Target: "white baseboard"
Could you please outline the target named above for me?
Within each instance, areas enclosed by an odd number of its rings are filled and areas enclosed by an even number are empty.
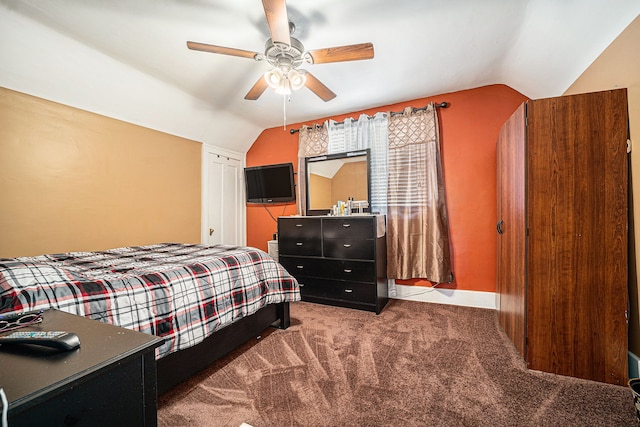
[[[640,358],[633,353],[632,352],[628,352],[629,368],[629,378],[640,378]]]
[[[390,286],[389,293],[389,298],[426,302],[455,305],[492,309],[496,309],[496,294],[493,292],[486,292],[462,290],[416,286],[411,286],[395,284]]]

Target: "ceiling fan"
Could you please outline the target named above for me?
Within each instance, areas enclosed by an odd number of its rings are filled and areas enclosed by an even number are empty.
[[[373,43],[365,43],[306,51],[302,43],[297,39],[291,36],[296,28],[288,19],[286,0],[262,0],[263,5],[271,37],[266,41],[264,53],[253,52],[245,50],[187,41],[188,49],[248,58],[258,61],[266,60],[274,68],[261,76],[245,96],[246,100],[257,100],[268,87],[272,87],[278,94],[289,94],[293,91],[305,86],[326,102],[337,96],[332,91],[309,72],[299,67],[304,63],[315,64],[358,60],[371,59],[374,55]]]

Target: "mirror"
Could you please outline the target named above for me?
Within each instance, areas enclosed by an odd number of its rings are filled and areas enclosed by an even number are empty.
[[[361,201],[363,206],[363,212],[370,212],[370,149],[305,158],[307,201],[306,199],[307,215],[323,215],[329,213],[334,205],[341,201],[345,202],[350,198],[357,202]]]

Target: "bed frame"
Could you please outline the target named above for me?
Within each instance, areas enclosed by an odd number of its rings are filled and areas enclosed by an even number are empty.
[[[195,346],[172,353],[157,360],[157,391],[159,395],[211,365],[214,361],[222,357],[242,344],[259,335],[271,325],[286,330],[290,325],[290,313],[289,302],[267,305],[251,316],[245,317],[218,331]]]

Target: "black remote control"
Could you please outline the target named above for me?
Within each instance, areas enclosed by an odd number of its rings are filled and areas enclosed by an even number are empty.
[[[8,335],[0,336],[0,344],[28,344],[44,346],[62,350],[72,350],[80,346],[80,341],[77,335],[73,333],[64,331],[15,331]]]

